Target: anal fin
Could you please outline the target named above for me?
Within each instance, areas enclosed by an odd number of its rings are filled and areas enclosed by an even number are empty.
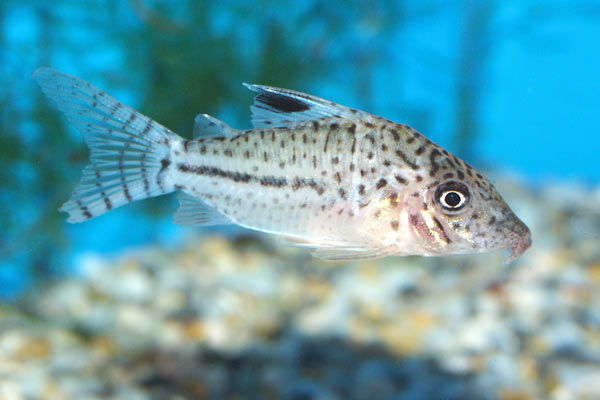
[[[226,217],[226,216],[211,208],[202,201],[191,195],[182,192],[177,196],[181,206],[174,215],[174,222],[179,225],[186,226],[210,226],[231,224],[233,222]]]

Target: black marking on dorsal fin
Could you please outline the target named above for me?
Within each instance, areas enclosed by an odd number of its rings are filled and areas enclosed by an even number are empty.
[[[284,95],[279,93],[269,92],[263,92],[256,96],[256,101],[263,103],[279,111],[288,113],[291,112],[300,112],[309,110],[310,106],[304,102],[296,98]]]
[[[371,118],[369,114],[351,109],[314,96],[285,89],[259,85],[243,84],[250,90],[258,93],[251,108],[252,116],[252,123],[255,129],[281,127],[288,127],[300,122],[314,121],[325,118],[345,119],[353,123],[365,118]]]

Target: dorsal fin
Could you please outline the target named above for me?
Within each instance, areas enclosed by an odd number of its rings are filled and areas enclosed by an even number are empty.
[[[349,108],[323,99],[303,93],[290,90],[273,87],[243,83],[247,88],[258,93],[254,100],[254,104],[250,107],[252,114],[252,123],[254,128],[277,127],[283,127],[292,125],[297,122],[322,118],[329,117],[345,118],[351,120],[355,120],[369,114]]]
[[[195,139],[201,138],[222,137],[232,137],[237,135],[238,131],[232,128],[222,121],[207,114],[198,114],[194,120],[193,137]]]

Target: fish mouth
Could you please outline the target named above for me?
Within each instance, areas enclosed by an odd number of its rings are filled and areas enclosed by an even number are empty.
[[[522,255],[532,244],[531,233],[528,227],[520,220],[515,216],[511,224],[506,224],[512,227],[509,232],[509,237],[506,243],[507,244],[506,248],[508,251],[504,259],[503,263],[507,265]]]

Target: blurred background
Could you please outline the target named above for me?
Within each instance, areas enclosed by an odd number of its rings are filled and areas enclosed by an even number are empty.
[[[597,154],[600,143],[600,2],[591,0],[329,1],[69,1],[4,0],[0,6],[0,367],[0,398],[268,398],[319,399],[356,398],[459,399],[600,398],[600,171]],[[248,107],[254,97],[240,83],[251,82],[296,89],[410,125],[491,177],[509,203],[532,230],[534,246],[511,267],[500,266],[501,254],[426,259],[417,257],[391,258],[375,263],[323,264],[301,250],[284,248],[267,236],[235,228],[185,229],[170,223],[178,204],[172,195],[126,206],[84,224],[70,225],[56,209],[70,197],[88,157],[80,135],[44,97],[29,75],[42,64],[82,78],[189,139],[196,114],[209,113],[237,128],[250,128]]]

